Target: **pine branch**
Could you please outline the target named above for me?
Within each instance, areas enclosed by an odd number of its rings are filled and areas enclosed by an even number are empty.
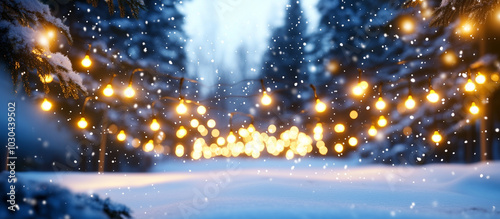
[[[436,8],[431,22],[431,26],[446,26],[458,19],[463,18],[468,20],[471,24],[476,25],[483,24],[486,20],[494,11],[500,7],[500,0],[484,0],[480,1],[474,0],[442,0],[440,6]],[[421,0],[408,0],[403,4],[403,8],[414,7],[418,6],[421,2]]]
[[[145,9],[145,5],[143,1],[144,0],[117,0],[118,2],[118,6],[120,14],[121,17],[125,17],[127,9],[125,8],[128,6],[132,15],[134,18],[138,18],[139,12],[141,10]],[[112,16],[114,13],[114,0],[107,0],[106,2],[108,6],[109,12]],[[87,0],[87,3],[91,4],[94,7],[98,7],[98,4],[99,0]]]

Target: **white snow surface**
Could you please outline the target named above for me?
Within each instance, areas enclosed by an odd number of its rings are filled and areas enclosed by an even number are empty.
[[[156,166],[151,173],[107,173],[103,174],[91,173],[58,172],[54,173],[22,173],[21,177],[39,181],[46,181],[61,184],[75,192],[96,193],[103,197],[110,197],[113,201],[125,204],[131,208],[135,218],[420,218],[500,218],[500,163],[460,164],[435,164],[420,166],[407,166],[361,165],[349,160],[312,158],[290,161],[278,159],[256,160],[234,158],[226,159],[195,161],[169,161]]]

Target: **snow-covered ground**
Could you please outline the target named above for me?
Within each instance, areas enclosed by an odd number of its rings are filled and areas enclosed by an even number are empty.
[[[420,218],[500,218],[500,163],[485,163],[469,165],[457,164],[439,164],[409,167],[401,166],[372,166],[360,165],[348,160],[328,159],[306,159],[291,161],[278,159],[254,160],[238,158],[196,161],[171,161],[156,166],[152,173],[107,173],[100,175],[93,173],[23,173],[21,177],[41,181],[49,181],[63,185],[76,192],[92,192],[126,205],[133,209],[133,217],[140,218]]]

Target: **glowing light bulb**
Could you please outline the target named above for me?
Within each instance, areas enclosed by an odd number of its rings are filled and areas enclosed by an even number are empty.
[[[318,99],[316,99],[316,104],[315,108],[317,112],[321,113],[325,111],[327,107],[326,108],[326,104],[325,104]]]
[[[117,140],[123,142],[121,141],[125,141],[126,137],[125,131],[123,130],[122,130],[118,133],[117,138]]]
[[[372,125],[368,131],[369,136],[373,137],[378,134],[376,133],[378,132],[374,125]]]
[[[358,142],[357,138],[353,137],[349,138],[348,142],[350,146],[354,147],[355,146],[359,143]]]
[[[263,95],[261,99],[261,103],[266,106],[270,105],[272,102],[272,100],[270,96],[268,95],[266,91],[265,92],[264,90]]]
[[[338,143],[334,146],[334,150],[338,153],[342,153],[344,149],[343,145],[339,143]]]
[[[52,103],[45,98],[44,97],[43,103],[42,101],[41,107],[43,111],[49,111],[52,107]]]
[[[412,95],[409,95],[406,101],[405,100],[405,105],[407,109],[412,109],[416,106],[416,102],[413,100]]]
[[[478,74],[475,79],[476,83],[480,84],[484,84],[486,82],[486,78],[483,74],[479,73]]]
[[[184,155],[185,151],[184,146],[180,144],[178,145],[177,145],[175,149],[175,153],[177,157],[182,157]]]
[[[359,96],[363,95],[364,91],[361,85],[361,83],[358,83],[352,90],[352,91],[355,96]]]
[[[404,19],[403,20],[401,23],[401,29],[406,33],[413,33],[415,29],[415,21],[412,19],[408,17]]]
[[[113,95],[114,91],[111,84],[107,84],[104,90],[103,91],[104,96],[105,96],[109,97]]]
[[[466,84],[465,85],[465,91],[470,92],[474,91],[476,88],[475,83],[469,78]]]
[[[465,22],[462,26],[461,28],[462,28],[463,33],[468,33],[472,32],[472,26],[469,22]]]
[[[469,110],[471,114],[475,115],[479,113],[479,107],[477,106],[475,102],[472,102],[471,106],[470,106]]]
[[[236,137],[232,131],[231,130],[227,138],[227,142],[231,144],[236,142]]]
[[[375,105],[378,110],[382,110],[385,109],[386,105],[386,104],[382,97],[379,97],[378,100]]]
[[[135,91],[130,84],[124,91],[124,94],[126,98],[131,98],[135,95]]]
[[[158,131],[160,129],[160,125],[155,117],[152,121],[152,123],[150,125],[150,129],[153,131]]]
[[[386,126],[388,122],[386,118],[384,116],[380,116],[378,122],[377,120],[377,124],[381,127],[385,127]]]
[[[181,139],[185,137],[187,134],[187,130],[183,127],[185,126],[180,126],[176,133],[177,138]]]
[[[149,140],[143,147],[143,149],[145,152],[149,152],[153,150],[154,148],[154,142],[153,140]]]
[[[84,129],[88,126],[88,123],[84,117],[82,117],[78,122],[77,124],[79,128]]]
[[[38,40],[39,43],[44,46],[49,46],[49,39],[48,41],[47,37],[43,36],[40,36]]]
[[[454,52],[448,51],[450,52],[445,53],[442,57],[443,62],[448,66],[453,66],[457,64],[457,57]]]
[[[53,81],[53,77],[52,74],[48,74],[43,76],[41,75],[40,74],[40,78],[42,82],[47,84],[52,82]]]
[[[317,133],[319,134],[323,133],[323,128],[321,123],[317,123],[314,129],[313,128],[313,133]]]
[[[247,129],[248,132],[251,133],[255,132],[256,129],[255,128],[253,124],[250,124]]]
[[[439,96],[432,88],[429,92],[428,96],[427,94],[427,98],[431,103],[435,103],[439,101]]]
[[[342,124],[336,124],[334,128],[334,131],[338,133],[343,133],[345,130],[345,126]]]
[[[81,61],[82,66],[86,68],[90,67],[92,63],[91,59],[90,59],[89,55],[85,55],[84,59]]]
[[[213,119],[211,119],[207,121],[207,126],[210,128],[214,128],[216,125],[216,121]]]
[[[179,104],[176,108],[177,113],[183,115],[181,114],[185,114],[187,112],[187,108],[185,104],[184,105],[184,101],[185,100],[181,99]]]
[[[202,106],[198,106],[197,110],[198,114],[203,115],[206,113],[206,107]]]
[[[367,89],[369,85],[367,81],[361,81],[359,84],[360,87],[364,90],[366,90]]]
[[[442,141],[442,137],[438,131],[435,131],[431,138],[433,142],[438,143]]]

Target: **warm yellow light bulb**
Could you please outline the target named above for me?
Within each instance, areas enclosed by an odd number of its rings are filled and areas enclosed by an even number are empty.
[[[160,129],[160,125],[155,117],[152,121],[152,123],[150,125],[150,129],[153,131],[158,131]]]
[[[439,96],[432,88],[429,92],[428,96],[427,94],[427,98],[431,103],[435,103],[439,101]]]
[[[126,98],[131,98],[135,95],[135,91],[130,84],[124,91],[124,94]]]
[[[386,126],[388,122],[387,120],[384,116],[380,116],[378,121],[377,123],[380,127],[384,127]]]
[[[145,152],[149,152],[153,150],[154,148],[154,142],[153,140],[149,140],[143,147],[143,149]]]
[[[385,109],[386,105],[386,104],[382,97],[379,97],[377,103],[376,101],[376,105],[375,105],[378,110],[382,110]]]
[[[315,108],[317,112],[321,113],[325,111],[327,107],[325,106],[327,105],[318,99],[316,99],[316,104]]]
[[[454,52],[450,51],[446,53],[442,56],[442,58],[444,63],[449,66],[453,66],[457,64],[457,57]]]
[[[82,66],[86,68],[90,67],[92,63],[91,59],[90,59],[89,55],[85,55],[84,59],[81,61]]]
[[[416,102],[413,99],[412,95],[409,95],[406,101],[405,100],[405,105],[407,109],[412,109],[416,106]]]
[[[359,84],[360,87],[364,90],[366,90],[367,89],[369,85],[367,81],[361,81]]]
[[[476,86],[474,82],[469,78],[466,84],[465,85],[465,91],[470,92],[474,91],[476,88]]]
[[[43,76],[41,75],[40,74],[40,78],[43,83],[51,83],[53,81],[53,77],[52,74],[48,74]]]
[[[402,28],[403,32],[408,33],[413,33],[415,29],[415,21],[413,19],[409,18],[405,18],[402,22],[401,25],[401,30]]]
[[[334,146],[334,150],[338,153],[342,153],[344,149],[343,145],[339,143],[338,143]]]
[[[343,133],[345,130],[345,126],[342,124],[336,124],[334,127],[334,131],[338,133]]]
[[[125,141],[126,137],[125,131],[123,130],[122,130],[118,133],[117,138],[117,140],[120,141]]]
[[[231,144],[236,142],[236,137],[232,131],[231,130],[227,138],[227,142]]]
[[[475,115],[479,113],[479,107],[475,104],[477,103],[473,102],[472,103],[469,109],[470,113]]]
[[[442,141],[442,137],[438,131],[435,131],[431,138],[433,142],[438,143]]]
[[[84,129],[88,126],[88,123],[84,117],[82,117],[78,122],[77,124],[79,128]]]
[[[369,136],[373,137],[373,136],[377,135],[377,131],[378,132],[374,125],[372,125],[368,131]]]
[[[177,157],[182,157],[184,155],[185,151],[184,146],[180,144],[178,145],[177,145],[175,149],[175,153]]]
[[[266,91],[265,92],[264,90],[263,95],[261,99],[261,103],[266,106],[270,105],[272,102],[272,100],[270,96],[268,95]]]
[[[354,147],[355,146],[359,143],[358,142],[357,138],[353,137],[349,138],[348,142],[350,146]]]
[[[486,82],[486,78],[483,74],[479,73],[478,74],[475,79],[476,83],[480,84],[484,84]]]
[[[43,111],[49,111],[52,107],[52,103],[45,98],[44,97],[43,103],[42,101],[41,107]]]
[[[198,114],[203,115],[206,113],[206,107],[202,106],[198,106],[197,110]]]
[[[471,33],[472,31],[472,26],[469,22],[465,22],[462,26],[461,28],[462,28],[463,33]]]
[[[363,95],[364,91],[360,83],[358,83],[352,90],[352,91],[355,96],[359,96]]]
[[[187,108],[185,104],[184,105],[184,101],[185,100],[181,99],[179,104],[176,108],[177,113],[183,115],[181,114],[185,114],[187,112]]]
[[[176,133],[177,138],[181,139],[183,138],[187,135],[187,131],[184,126],[180,126]]]
[[[255,132],[256,129],[255,128],[253,124],[250,124],[247,129],[248,132],[251,133]]]
[[[314,129],[313,128],[313,133],[318,134],[324,133],[323,132],[323,128],[321,123],[317,123]]]
[[[105,96],[109,97],[113,95],[114,91],[111,84],[107,84],[104,90],[103,91],[104,96]]]

